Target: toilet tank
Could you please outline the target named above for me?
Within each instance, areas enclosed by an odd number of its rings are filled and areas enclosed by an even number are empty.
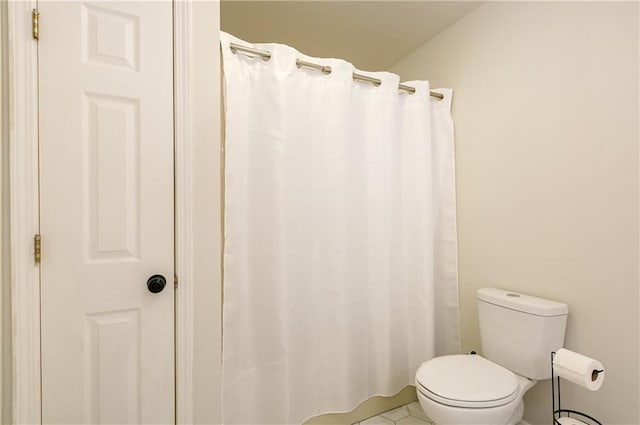
[[[484,357],[522,376],[535,380],[551,379],[551,352],[556,351],[563,346],[568,312],[568,306],[562,303],[495,288],[484,288],[477,291],[478,309],[482,351]]]

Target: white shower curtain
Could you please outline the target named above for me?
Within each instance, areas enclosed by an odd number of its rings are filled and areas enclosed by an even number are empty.
[[[398,92],[399,76],[387,72],[365,73],[382,81],[379,87],[353,80],[354,66],[342,60],[310,58],[287,46],[275,44],[251,44],[222,33],[226,105],[223,384],[223,419],[225,424],[298,424],[319,413],[349,411],[373,395],[392,395],[413,382],[419,364],[437,354],[459,353],[453,135],[450,112],[451,90],[440,90],[446,99],[439,101],[430,97],[428,81],[405,83],[416,88],[415,95]],[[230,50],[230,42],[272,52],[269,61]],[[296,58],[332,67],[330,75],[296,66]]]

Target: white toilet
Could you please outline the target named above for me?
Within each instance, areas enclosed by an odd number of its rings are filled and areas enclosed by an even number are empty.
[[[452,355],[433,358],[423,363],[416,373],[416,386],[419,403],[427,415],[438,425],[466,424],[471,425],[514,425],[522,419],[524,409],[523,396],[537,381],[551,378],[551,352],[556,351],[563,346],[568,309],[566,304],[494,288],[484,288],[477,291],[479,322],[483,355]]]

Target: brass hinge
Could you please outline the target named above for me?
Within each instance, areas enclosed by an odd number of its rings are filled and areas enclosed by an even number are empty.
[[[178,276],[174,274],[174,288],[175,290],[178,286]]]
[[[32,12],[32,33],[33,39],[38,40],[39,40],[39,13],[37,9],[33,9]]]
[[[37,234],[34,237],[34,257],[35,263],[40,263],[41,261],[41,235]]]

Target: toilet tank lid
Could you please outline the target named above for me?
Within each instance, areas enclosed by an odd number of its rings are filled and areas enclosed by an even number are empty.
[[[568,314],[568,307],[566,304],[511,291],[495,288],[482,288],[477,291],[477,298],[478,300],[506,308],[530,314],[541,316],[559,316]]]

